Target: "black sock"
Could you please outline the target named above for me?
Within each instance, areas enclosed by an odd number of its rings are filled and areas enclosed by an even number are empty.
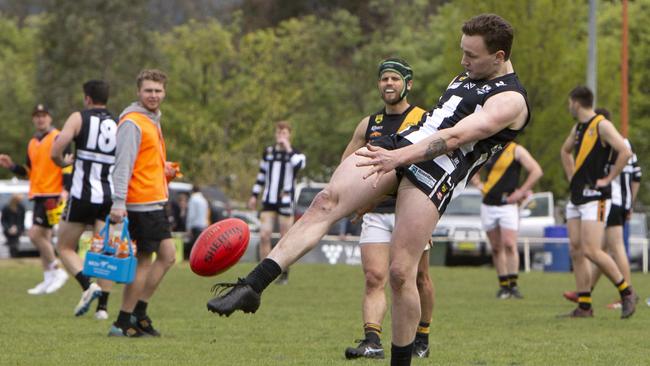
[[[90,278],[86,276],[81,272],[83,271],[79,271],[75,276],[75,278],[78,282],[82,288],[83,291],[85,291],[90,287],[91,281],[90,283]]]
[[[382,329],[381,325],[372,323],[365,323],[364,325],[364,329],[365,339],[372,343],[374,343],[378,345],[381,345],[380,335],[381,336]]]
[[[499,286],[502,288],[508,288],[509,284],[508,276],[506,275],[502,276],[498,276]]]
[[[96,311],[102,310],[106,311],[107,309],[107,304],[110,293],[105,291],[102,291],[100,297],[98,298],[98,302],[97,306]]]
[[[514,273],[516,274],[510,274],[507,276],[509,281],[509,286],[510,288],[514,288],[517,287],[518,274]]]
[[[591,309],[592,305],[592,301],[591,294],[590,292],[578,292],[578,304],[579,308],[583,310],[587,310]]]
[[[131,317],[132,313],[121,311],[120,310],[116,323],[121,326],[130,326],[131,324]]]
[[[420,321],[417,329],[416,336],[416,340],[418,340],[428,345],[430,328],[430,323]]]
[[[394,344],[391,345],[391,366],[410,366],[411,362],[413,347],[413,342],[407,345],[402,347],[397,346]]]
[[[139,300],[134,309],[133,314],[134,315],[135,315],[137,319],[141,319],[145,317],[148,303],[144,301]]]
[[[625,296],[627,296],[631,294],[630,286],[627,283],[624,278],[622,280],[617,283],[614,284],[617,288],[621,297],[621,299]]]
[[[245,280],[246,283],[250,285],[253,289],[255,291],[259,294],[271,283],[281,274],[282,270],[280,266],[274,261],[268,258],[266,258],[255,267],[248,275]]]

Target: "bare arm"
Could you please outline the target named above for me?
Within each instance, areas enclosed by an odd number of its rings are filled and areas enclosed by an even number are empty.
[[[628,160],[632,157],[631,149],[628,147],[623,138],[619,133],[611,122],[607,120],[603,120],[598,125],[598,131],[603,141],[610,145],[617,153],[617,158],[615,162],[612,166],[607,176],[598,180],[595,185],[598,187],[604,187],[610,184],[610,182],[618,176],[627,164]]]
[[[359,162],[358,166],[372,166],[366,177],[377,173],[379,178],[384,174],[391,171],[397,167],[431,159],[458,148],[465,144],[477,141],[489,137],[506,128],[518,129],[522,128],[526,120],[528,112],[524,98],[521,94],[513,91],[507,91],[496,95],[488,99],[482,109],[471,114],[461,120],[453,127],[441,130],[414,144],[395,150],[390,151],[374,146],[368,146],[368,151],[362,150],[357,152],[357,155],[368,157],[367,161]]]
[[[572,153],[575,141],[575,134],[576,130],[575,125],[571,130],[570,134],[567,137],[561,148],[560,154],[561,156],[561,160],[567,181],[571,181],[575,168],[575,161]]]
[[[484,189],[483,188],[483,183],[480,176],[480,171],[477,171],[471,178],[470,183],[480,190]]]
[[[64,156],[64,152],[71,142],[79,133],[81,129],[82,118],[80,112],[75,112],[69,116],[64,125],[63,128],[53,143],[51,150],[51,157],[54,162],[61,167],[65,167],[71,165],[71,156]]]
[[[367,129],[369,121],[369,117],[367,116],[360,121],[355,130],[352,137],[342,155],[341,160],[342,161],[347,157],[357,150],[365,145],[366,143],[365,133]]]
[[[518,202],[532,192],[532,189],[539,179],[544,175],[541,167],[524,146],[518,145],[515,150],[515,160],[519,162],[526,170],[528,174],[526,179],[522,185],[507,197],[507,203],[513,203]]]

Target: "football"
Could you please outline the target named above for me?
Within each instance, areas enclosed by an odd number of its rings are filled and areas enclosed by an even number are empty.
[[[248,226],[242,219],[230,218],[215,223],[206,228],[199,236],[196,240],[190,254],[190,266],[193,272],[201,276],[214,276],[225,271],[238,262],[245,252],[249,242],[250,234]]]

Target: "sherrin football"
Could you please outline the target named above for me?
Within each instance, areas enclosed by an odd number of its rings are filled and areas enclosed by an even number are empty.
[[[190,254],[190,266],[193,272],[201,276],[214,276],[225,271],[238,262],[245,252],[249,242],[250,234],[248,226],[243,220],[235,218],[229,218],[224,220],[216,222],[205,229],[196,240]]]

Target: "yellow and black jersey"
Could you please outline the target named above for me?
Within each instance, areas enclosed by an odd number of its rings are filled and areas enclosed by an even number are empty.
[[[575,167],[573,176],[570,183],[571,198],[571,202],[576,205],[583,204],[592,201],[611,198],[611,187],[596,189],[595,185],[597,180],[606,176],[607,174],[608,163],[611,152],[611,147],[602,140],[598,131],[598,125],[605,118],[601,115],[596,115],[586,123],[577,123],[575,129],[575,142],[574,147]]]
[[[484,196],[483,203],[487,205],[502,205],[507,204],[506,199],[509,195],[517,189],[521,170],[521,165],[515,158],[515,150],[518,145],[511,141],[504,149],[498,152],[486,163],[485,168],[487,172],[487,178],[482,190]]]
[[[382,137],[400,132],[410,127],[418,124],[426,113],[424,109],[411,105],[402,114],[387,114],[385,108],[378,112],[369,116],[368,125],[365,134],[366,141],[370,142]],[[385,213],[390,213],[394,212],[395,206],[395,198],[383,202],[376,207],[372,212]]]

